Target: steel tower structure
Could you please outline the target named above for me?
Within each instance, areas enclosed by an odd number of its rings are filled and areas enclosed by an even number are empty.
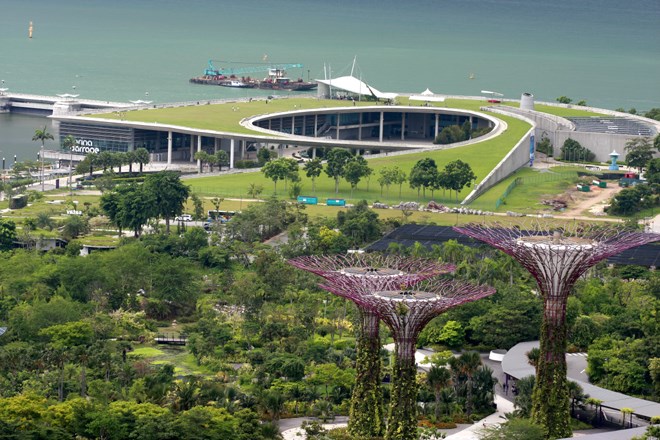
[[[417,438],[417,419],[416,415],[417,395],[415,353],[417,341],[420,333],[433,318],[446,311],[461,304],[477,300],[495,293],[495,289],[489,286],[479,286],[458,280],[437,278],[425,281],[410,288],[391,282],[381,283],[378,287],[366,279],[361,283],[361,291],[356,291],[354,283],[348,282],[345,277],[329,277],[320,287],[339,296],[352,300],[364,309],[373,311],[390,329],[395,342],[395,351],[393,371],[393,386],[390,398],[390,406],[385,439],[390,440],[411,440]]]
[[[484,242],[510,255],[531,273],[537,282],[543,302],[543,312],[540,342],[540,357],[536,369],[536,379],[533,395],[532,419],[546,429],[547,438],[562,438],[571,436],[565,352],[567,344],[566,309],[568,297],[577,279],[599,261],[633,247],[660,240],[660,234],[646,233],[609,226],[575,225],[561,229],[548,225],[538,224],[528,230],[491,225],[472,224],[462,227],[453,227],[456,231]]]
[[[378,291],[394,286],[407,288],[425,279],[453,271],[456,266],[438,263],[437,261],[376,254],[350,254],[329,256],[307,256],[295,258],[288,261],[293,266],[320,276],[330,283],[338,283],[346,294],[341,296],[351,299],[357,305],[360,318],[360,327],[357,338],[356,384],[353,391],[349,416],[349,430],[355,437],[371,437],[382,436],[384,427],[380,386],[381,380],[380,355],[381,345],[379,334],[379,316],[372,310],[363,306],[351,297]]]

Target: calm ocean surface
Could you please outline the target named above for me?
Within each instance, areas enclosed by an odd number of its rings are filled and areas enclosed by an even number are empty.
[[[532,92],[538,100],[553,100],[562,94],[601,107],[645,110],[660,106],[660,0],[651,0],[419,0],[280,0],[276,1],[254,0],[0,0],[0,77],[9,91],[51,95],[74,92],[85,98],[122,101],[142,99],[164,102],[243,96],[260,92],[188,84],[188,78],[202,74],[208,59],[259,62],[266,54],[271,62],[302,63],[306,67],[288,72],[293,77],[323,78],[324,62],[335,76],[349,74],[353,57],[357,57],[356,75],[383,92],[421,92],[427,87],[437,93],[478,95],[481,89],[495,90],[515,99],[523,92]],[[0,114],[0,156],[25,158],[34,156],[40,146],[30,138],[44,119]],[[27,39],[29,21],[34,23],[33,39]]]

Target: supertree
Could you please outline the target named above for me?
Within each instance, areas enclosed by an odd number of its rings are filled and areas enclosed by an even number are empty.
[[[390,399],[390,406],[385,439],[390,440],[409,440],[417,438],[417,420],[416,416],[417,394],[415,353],[417,341],[420,333],[433,318],[453,307],[494,294],[496,290],[489,286],[478,286],[462,281],[438,278],[425,281],[410,288],[389,281],[386,285],[375,286],[365,279],[362,285],[362,292],[355,291],[353,284],[346,282],[346,278],[338,277],[334,278],[330,277],[320,287],[342,297],[350,299],[365,309],[372,310],[390,329],[395,342],[394,361],[392,376],[393,384]]]
[[[365,290],[365,286],[378,292],[390,285],[409,287],[425,279],[453,271],[456,267],[431,260],[376,254],[350,254],[329,256],[308,256],[291,259],[289,263],[298,268],[311,272],[328,280],[341,280],[342,287],[352,295],[361,295]],[[382,436],[384,427],[382,410],[380,354],[381,346],[379,335],[379,319],[377,314],[354,301],[357,305],[360,321],[360,326],[357,336],[356,383],[353,389],[349,417],[349,432],[357,438]],[[349,295],[343,297],[351,299]]]
[[[462,227],[453,227],[456,231],[489,244],[510,255],[531,273],[537,282],[543,302],[543,313],[540,340],[540,357],[536,367],[536,379],[533,394],[532,419],[545,428],[547,438],[562,438],[571,436],[568,392],[565,355],[567,343],[566,309],[568,296],[578,278],[599,261],[633,247],[660,240],[660,234],[652,234],[610,226],[596,226],[577,224],[561,228],[538,223],[528,229],[508,228],[496,224],[490,225],[470,224]]]

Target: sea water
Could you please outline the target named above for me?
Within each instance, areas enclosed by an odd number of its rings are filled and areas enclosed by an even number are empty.
[[[189,84],[188,79],[202,74],[210,58],[217,66],[227,66],[227,61],[246,62],[303,63],[304,67],[289,70],[290,77],[308,79],[353,74],[383,92],[418,93],[428,88],[436,93],[479,95],[481,90],[497,91],[508,98],[518,98],[522,92],[532,92],[538,100],[552,100],[563,95],[601,107],[645,110],[660,106],[660,1],[656,0],[506,0],[279,0],[275,3],[262,0],[56,0],[0,0],[0,80],[12,92],[52,95],[72,92],[84,98],[115,101],[148,100],[160,103],[258,95],[262,91]],[[0,155],[32,158],[41,145],[30,138],[43,123],[43,119],[4,114],[0,119]],[[33,21],[33,39],[28,38],[29,21]]]

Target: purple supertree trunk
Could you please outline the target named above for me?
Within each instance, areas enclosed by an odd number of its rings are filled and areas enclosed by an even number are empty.
[[[564,229],[537,224],[529,230],[472,224],[464,227],[454,227],[454,230],[489,244],[512,256],[534,276],[539,287],[544,306],[540,340],[540,356],[536,371],[537,375],[533,395],[532,418],[546,429],[547,438],[571,437],[568,389],[567,385],[565,356],[567,341],[566,312],[567,299],[577,279],[599,261],[633,247],[660,240],[660,234],[650,234],[608,226],[578,225]]]

